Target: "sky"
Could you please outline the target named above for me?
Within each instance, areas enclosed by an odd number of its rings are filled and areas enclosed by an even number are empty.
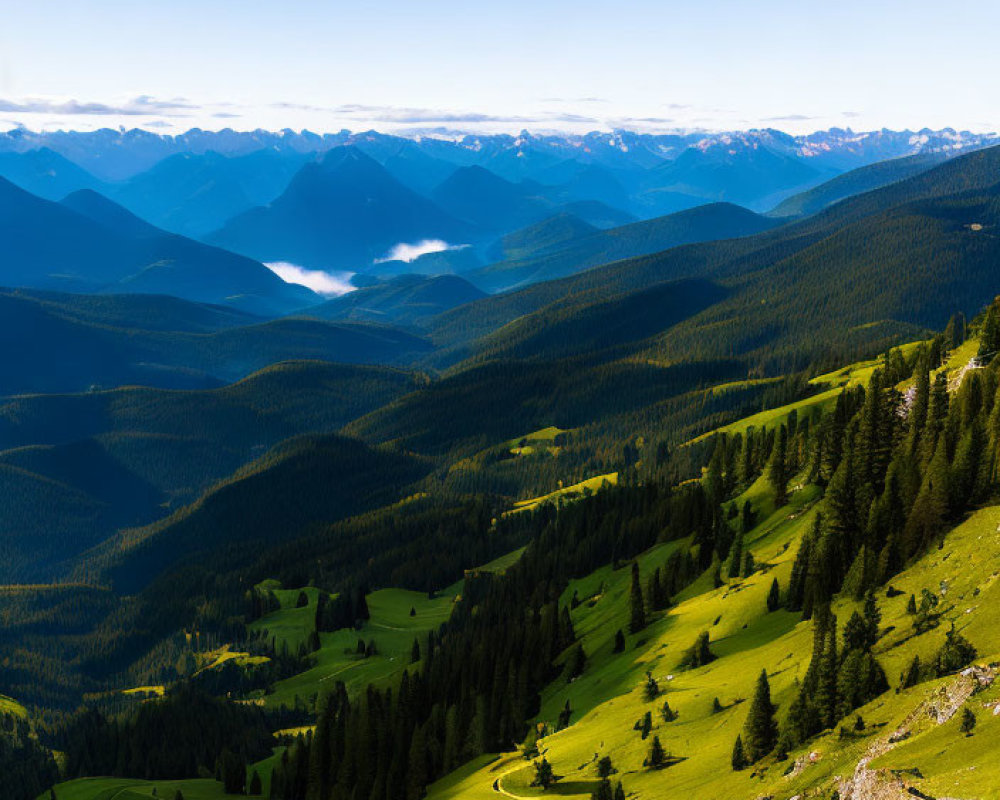
[[[376,129],[388,132],[579,132],[620,128],[646,131],[775,128],[798,134],[831,127],[1000,131],[1000,51],[995,40],[1000,20],[1000,3],[828,0],[824,3],[783,0],[604,0],[509,0],[487,3],[476,0],[279,0],[0,0],[0,128],[79,129],[126,126],[165,132],[201,129],[307,128],[317,132]]]

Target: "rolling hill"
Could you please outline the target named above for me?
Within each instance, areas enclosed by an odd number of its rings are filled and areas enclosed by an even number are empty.
[[[5,368],[0,375],[0,395],[84,391],[130,384],[177,388],[206,388],[233,381],[273,363],[291,359],[316,359],[354,363],[406,364],[430,350],[430,344],[414,335],[385,326],[352,322],[331,323],[318,320],[290,318],[268,322],[227,309],[149,295],[86,298],[60,294],[8,290],[0,292],[0,344],[8,354]]]
[[[719,203],[701,206],[674,214],[584,236],[574,235],[566,241],[566,247],[550,245],[522,257],[494,263],[468,273],[467,278],[484,290],[495,292],[559,278],[610,262],[665,250],[687,243],[747,236],[775,226],[776,222],[731,204]],[[565,221],[521,234],[529,240],[553,236],[553,227],[564,227]]]
[[[23,396],[0,402],[0,523],[5,531],[2,582],[33,580],[63,575],[74,557],[123,528],[152,523],[285,439],[309,432],[333,433],[351,420],[411,390],[418,380],[413,374],[394,369],[313,362],[287,362],[266,368],[232,385],[202,392],[131,388],[84,394]]]
[[[419,326],[432,317],[457,306],[482,298],[486,295],[459,275],[442,275],[431,277],[410,274],[400,276],[371,286],[359,289],[309,309],[304,313],[326,320],[360,320],[407,326]]]

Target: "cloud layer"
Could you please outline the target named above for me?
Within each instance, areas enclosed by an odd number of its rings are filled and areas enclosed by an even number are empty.
[[[50,98],[27,98],[20,100],[15,100],[0,98],[0,112],[8,112],[34,114],[56,114],[102,116],[144,116],[153,115],[176,116],[188,116],[187,112],[196,110],[197,106],[182,98],[176,98],[172,100],[160,100],[147,95],[141,95],[122,103],[116,104],[82,101],[72,99],[58,100]]]
[[[318,270],[310,270],[288,262],[272,262],[264,264],[286,282],[303,285],[321,295],[329,297],[339,296],[354,291],[355,287],[349,282],[353,273],[344,272],[340,273],[334,273]]]
[[[410,263],[422,256],[427,254],[463,248],[468,245],[449,245],[446,241],[438,239],[427,239],[412,243],[398,243],[382,258],[377,260],[376,263],[382,263],[390,261],[399,261]]]

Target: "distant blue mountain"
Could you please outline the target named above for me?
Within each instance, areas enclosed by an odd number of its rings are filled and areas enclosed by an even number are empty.
[[[0,286],[25,287],[92,293],[122,292],[167,294],[202,302],[221,303],[263,314],[280,314],[315,303],[318,298],[308,289],[286,283],[259,262],[155,228],[92,190],[81,190],[60,203],[44,200],[0,178],[0,239],[4,244],[4,257],[0,262]]]
[[[111,189],[111,197],[138,215],[161,228],[189,236],[199,237],[220,227],[232,217],[249,209],[269,202],[284,191],[292,177],[311,156],[293,151],[283,151],[268,148],[244,155],[226,156],[213,152],[201,154],[183,153],[168,157],[150,169]]]
[[[294,177],[285,191],[271,203],[240,214],[206,239],[211,242],[265,261],[287,261],[310,267],[363,271],[376,260],[386,255],[395,245],[429,239],[440,239],[453,244],[466,243],[484,237],[474,226],[458,220],[429,199],[406,187],[373,159],[354,147],[341,147],[330,151],[320,159],[306,164]]]
[[[0,152],[0,176],[21,188],[47,200],[58,200],[70,193],[82,189],[105,190],[104,184],[94,176],[53,150],[45,147],[24,152]]]

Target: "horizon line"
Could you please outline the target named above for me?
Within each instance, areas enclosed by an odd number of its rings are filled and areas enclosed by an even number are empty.
[[[743,134],[772,132],[799,140],[826,133],[839,132],[862,136],[885,133],[920,135],[925,134],[950,134],[986,137],[1000,137],[998,130],[945,127],[897,128],[885,127],[856,130],[849,126],[831,126],[827,128],[818,128],[808,133],[790,133],[780,128],[767,126],[755,126],[743,128],[716,128],[692,127],[664,128],[656,131],[625,127],[595,128],[582,133],[546,127],[524,128],[517,132],[505,131],[479,131],[472,129],[453,129],[440,127],[424,128],[381,129],[376,128],[327,130],[258,127],[241,129],[229,125],[218,128],[195,126],[175,133],[159,131],[138,125],[130,127],[123,125],[115,127],[108,126],[86,129],[74,128],[35,129],[19,124],[0,131],[0,136],[23,133],[42,136],[58,134],[93,134],[105,132],[124,134],[139,132],[162,138],[176,138],[195,133],[217,134],[232,133],[239,135],[265,133],[274,135],[289,134],[300,136],[310,135],[322,138],[371,134],[407,139],[422,138],[435,138],[448,139],[476,137],[518,137],[583,139],[591,136],[626,134],[647,137]]]

